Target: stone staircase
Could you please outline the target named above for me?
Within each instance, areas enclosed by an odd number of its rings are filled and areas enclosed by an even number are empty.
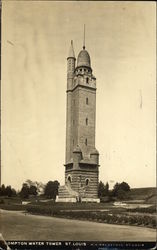
[[[66,201],[72,202],[76,202],[78,195],[78,193],[71,188],[69,184],[68,185],[60,186],[58,192],[58,196],[56,200],[58,202],[68,202]]]
[[[65,186],[64,184],[64,186],[60,186],[59,189],[58,193],[60,198],[61,198],[70,197],[68,198],[72,197],[71,194],[70,194]]]

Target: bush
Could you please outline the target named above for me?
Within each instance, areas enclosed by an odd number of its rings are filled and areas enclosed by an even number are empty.
[[[144,208],[140,207],[142,208],[139,207],[134,209],[127,209],[128,212],[132,212],[147,213],[156,213],[156,206],[155,205],[148,207]]]
[[[60,212],[59,210],[54,208],[55,207],[49,206],[43,206],[45,205],[41,206],[39,206],[33,205],[35,206],[29,205],[26,207],[26,211],[30,213],[37,214],[47,215],[51,216],[59,214]]]
[[[1,209],[8,210],[17,211],[24,210],[24,206],[19,204],[20,205],[14,204],[1,204],[0,207]]]
[[[156,228],[157,224],[157,222],[156,218],[152,217],[151,219],[150,217],[150,226],[153,226],[151,227]]]

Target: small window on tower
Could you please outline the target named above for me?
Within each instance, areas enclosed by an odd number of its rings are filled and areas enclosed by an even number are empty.
[[[88,118],[86,118],[86,125],[88,125]]]
[[[85,181],[86,186],[90,185],[89,184],[89,180],[88,177]]]
[[[80,69],[80,72],[82,72],[82,69]]]
[[[89,83],[89,78],[86,78],[86,83]]]
[[[67,180],[69,184],[70,182],[71,184],[71,176],[68,176]]]
[[[88,98],[86,98],[86,103],[88,106]]]
[[[87,137],[85,140],[85,144],[87,147]]]

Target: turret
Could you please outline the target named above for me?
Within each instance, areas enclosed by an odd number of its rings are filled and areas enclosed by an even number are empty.
[[[73,165],[74,169],[79,167],[78,166],[79,163],[82,159],[82,152],[78,144],[74,149],[73,152],[73,159],[74,167]]]
[[[76,60],[73,46],[73,42],[71,39],[71,45],[69,51],[69,53],[67,59],[67,90],[71,89],[72,87],[74,73],[75,67],[75,62]]]
[[[96,163],[94,164],[99,164],[99,153],[97,149],[95,149],[90,153],[90,157],[93,161],[94,162]]]
[[[72,90],[74,74],[75,66],[75,56],[73,46],[73,41],[71,41],[71,44],[69,52],[67,59],[67,104],[66,121],[66,163],[67,163],[71,160],[72,156],[73,143],[72,142],[72,94],[71,90]]]

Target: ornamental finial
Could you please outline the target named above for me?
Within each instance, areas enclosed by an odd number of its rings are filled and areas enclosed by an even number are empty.
[[[83,44],[83,49],[85,49],[85,23],[84,25],[84,31]]]

